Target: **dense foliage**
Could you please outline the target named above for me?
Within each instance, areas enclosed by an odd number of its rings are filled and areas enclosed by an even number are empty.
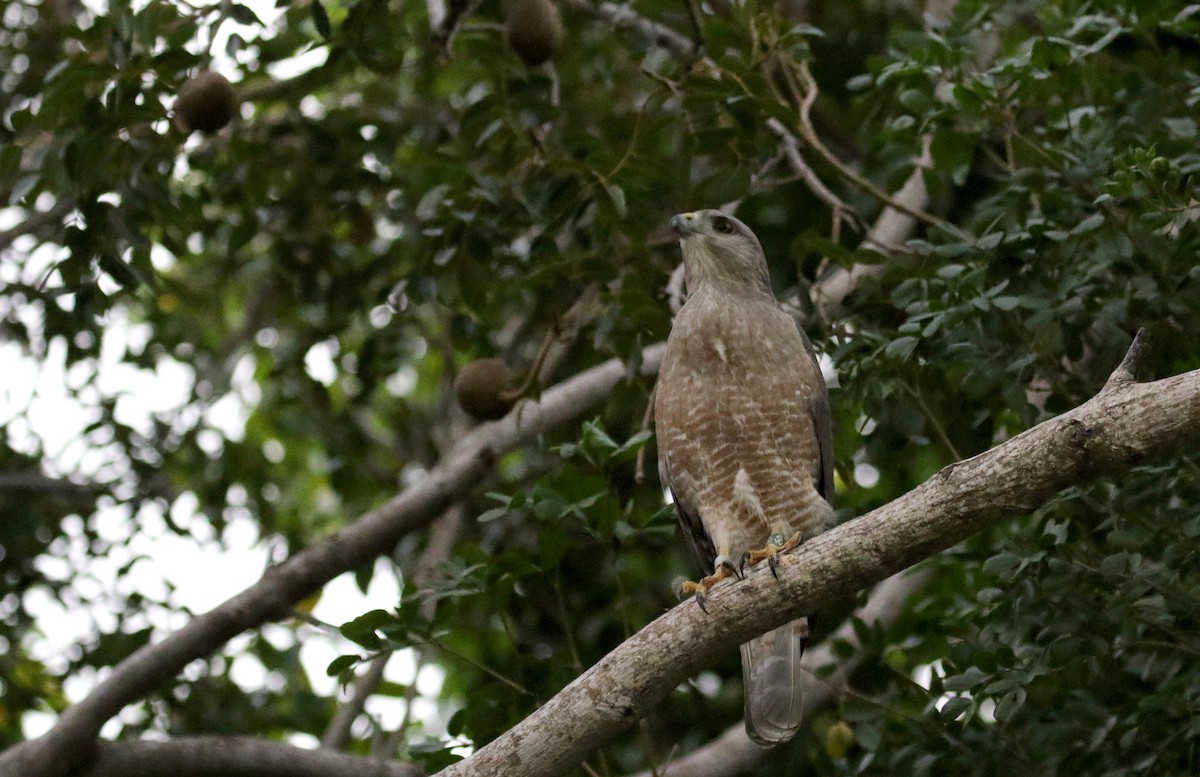
[[[561,4],[565,41],[551,64],[528,68],[505,44],[502,3],[450,4],[455,30],[429,24],[431,3],[311,0],[274,11],[244,4],[7,2],[0,36],[3,358],[26,356],[56,375],[83,419],[77,439],[54,443],[29,389],[4,387],[0,420],[0,746],[20,741],[28,711],[61,710],[107,668],[156,635],[145,613],[178,610],[169,590],[156,597],[122,581],[147,560],[144,531],[219,538],[234,519],[252,518],[275,561],[352,521],[422,475],[470,422],[454,402],[452,379],[470,359],[499,355],[518,373],[541,367],[532,392],[615,355],[630,364],[630,376],[602,406],[497,461],[493,476],[465,497],[449,557],[413,581],[426,533],[410,537],[392,554],[408,585],[398,612],[344,613],[347,656],[414,646],[446,675],[437,698],[450,732],[411,725],[393,739],[356,726],[351,750],[387,746],[434,771],[456,744],[490,742],[672,602],[672,578],[695,574],[650,464],[635,478],[639,450],[654,451],[643,420],[653,379],[635,376],[641,348],[664,339],[671,321],[665,286],[680,257],[663,224],[673,212],[732,203],[763,240],[775,282],[839,377],[833,393],[840,515],[846,519],[903,494],[937,470],[1082,402],[1098,390],[1139,326],[1150,331],[1149,371],[1162,376],[1200,367],[1200,212],[1195,175],[1200,169],[1200,7],[1166,0],[703,3],[640,0],[629,7],[678,35],[667,47],[576,0]],[[1200,770],[1200,576],[1197,460],[1180,460],[1068,491],[1031,514],[929,561],[936,573],[893,628],[862,631],[876,651],[840,705],[825,709],[768,769],[774,774],[1184,773]],[[129,738],[145,732],[321,736],[337,702],[313,691],[298,656],[302,640],[327,638],[295,621],[285,632],[230,645],[109,731]],[[625,774],[706,742],[740,719],[740,677],[733,648],[715,676],[676,691],[642,727],[589,759],[596,773]],[[218,133],[186,135],[168,119],[173,96],[188,77],[216,66],[239,90],[240,116]],[[873,223],[928,144],[931,162],[914,232],[895,246],[864,248],[852,222]],[[45,637],[36,604],[49,598],[91,620],[85,640],[51,663],[30,648]],[[772,118],[802,138],[801,103],[823,148],[800,142],[805,161],[853,215],[836,228],[830,202],[793,171]],[[121,369],[135,384],[183,374],[178,401],[145,408],[110,378]],[[813,288],[857,264],[878,269],[838,305],[812,305]],[[278,681],[247,688],[229,676],[236,659],[257,659]],[[125,558],[109,588],[69,559]],[[346,658],[331,668],[348,676],[360,666]]]

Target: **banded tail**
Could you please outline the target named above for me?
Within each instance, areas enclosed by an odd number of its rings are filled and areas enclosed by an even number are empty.
[[[756,743],[767,746],[780,744],[792,738],[801,726],[803,714],[801,658],[809,633],[808,618],[800,618],[742,644],[741,651],[744,683],[745,725],[748,736]]]

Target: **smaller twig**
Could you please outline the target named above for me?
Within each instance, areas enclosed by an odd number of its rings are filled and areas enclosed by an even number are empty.
[[[373,695],[383,681],[385,669],[393,651],[387,650],[379,653],[370,659],[365,671],[356,676],[350,696],[335,712],[321,739],[321,747],[341,750],[349,743],[352,724],[364,710],[366,699]]]
[[[649,394],[640,429],[641,432],[648,431],[651,423],[654,417],[654,410],[657,388],[657,381]],[[634,478],[636,483],[640,483],[644,481],[645,475],[645,463],[647,446],[643,445],[637,453]]]
[[[845,217],[848,225],[857,232],[861,233],[863,229],[862,219],[853,208],[844,202],[828,188],[815,172],[805,161],[801,155],[797,138],[777,119],[772,117],[766,121],[766,126],[779,137],[782,151],[792,168],[806,184],[814,195],[833,210],[836,230],[840,224],[841,218]]]
[[[1137,372],[1138,366],[1147,349],[1147,337],[1145,328],[1139,328],[1132,341],[1123,359],[1107,380],[1101,392],[1116,390],[1137,382]]]
[[[499,394],[499,398],[504,401],[512,401],[523,397],[532,387],[536,381],[551,347],[561,337],[557,321],[547,332],[540,346],[533,363],[519,386]]]
[[[507,401],[514,400],[526,395],[535,384],[543,384],[551,378],[561,359],[577,337],[584,326],[593,319],[599,307],[599,288],[595,283],[587,287],[573,304],[552,325],[545,335],[533,362],[520,386],[501,394],[501,398]]]
[[[481,4],[483,0],[451,0],[440,24],[436,28],[431,25],[432,31],[431,37],[440,47],[442,51],[449,52],[461,21],[472,16]]]
[[[567,644],[573,660],[574,667],[577,672],[582,672],[584,668],[574,639],[573,630],[563,594],[561,582],[561,570],[556,570],[553,586],[557,606]]]
[[[425,639],[414,639],[418,643],[431,646],[456,659],[461,661],[507,685],[523,695],[534,696],[533,692],[526,688],[516,681],[489,667],[443,644],[435,636]]]
[[[91,496],[98,495],[104,491],[104,487],[97,484],[78,484],[64,478],[53,478],[37,472],[15,471],[11,472],[0,472],[0,492],[22,492],[60,497]]]
[[[786,154],[781,150],[764,162],[756,172],[751,175],[750,188],[750,193],[768,191],[780,185],[794,181],[799,180],[799,176],[789,176],[783,179],[773,179],[767,182],[766,175],[774,169],[784,158]]]
[[[676,98],[682,97],[682,91],[679,84],[643,65],[640,69],[641,74],[653,81],[657,82],[661,85]]]
[[[939,437],[956,461],[961,461],[963,457],[951,440],[943,426],[937,419],[919,391],[906,382],[902,385],[914,398]]]
[[[69,213],[76,206],[72,200],[64,199],[48,210],[43,212],[33,212],[21,223],[11,229],[0,231],[0,252],[6,250],[17,239],[25,235],[30,234],[49,224],[59,220]]]
[[[1010,175],[1015,171],[1011,163],[1011,159],[1007,160],[999,155],[988,144],[984,143],[979,146],[983,154],[989,159],[1000,169]],[[1005,146],[1011,148],[1007,142]]]
[[[581,766],[587,774],[591,777],[600,777],[600,775],[596,772],[594,768],[589,765],[586,761],[581,762]]]
[[[388,738],[385,748],[386,757],[390,757],[405,739],[408,731],[412,724],[412,718],[413,702],[417,695],[417,679],[425,662],[425,655],[419,651],[415,651],[413,682],[405,686],[404,695],[405,708],[401,721]]]
[[[810,117],[811,108],[820,90],[808,67],[807,62],[800,62],[798,70],[802,85],[799,109],[799,129],[801,137],[829,164],[833,167],[844,177],[869,193],[874,197],[900,212],[926,224],[942,230],[965,241],[974,242],[973,236],[950,223],[925,211],[912,208],[905,203],[893,197],[869,180],[859,174],[846,165],[823,144],[816,132]]]
[[[1157,649],[1181,652],[1196,657],[1200,657],[1200,649],[1195,648],[1186,644],[1182,644],[1160,640],[1154,640],[1144,639],[1142,640],[1134,640],[1123,644],[1121,647],[1128,649]]]
[[[703,29],[703,25],[698,4],[696,0],[683,0],[688,11],[691,24],[693,29],[694,41],[694,50],[698,52],[704,47]]]
[[[324,631],[336,634],[340,633],[339,629],[331,624],[320,620],[309,613],[297,608],[293,608],[290,612],[291,617],[297,620]]]

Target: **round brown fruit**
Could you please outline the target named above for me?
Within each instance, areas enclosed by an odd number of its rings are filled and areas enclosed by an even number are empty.
[[[453,384],[457,400],[462,409],[478,420],[494,420],[505,416],[515,404],[515,400],[504,395],[514,389],[515,377],[502,360],[495,358],[477,359],[466,365],[459,373]]]
[[[551,0],[514,0],[509,7],[506,24],[506,32],[509,45],[527,66],[537,66],[553,57],[562,43],[563,31],[559,12]]]
[[[216,72],[203,72],[186,81],[181,87],[174,106],[174,113],[177,126],[185,132],[200,131],[213,134],[228,124],[237,112],[238,102],[233,85],[225,78]]]

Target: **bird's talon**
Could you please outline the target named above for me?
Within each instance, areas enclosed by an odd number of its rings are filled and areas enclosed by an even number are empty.
[[[751,557],[751,553],[747,551],[742,554],[738,568],[739,578],[744,579],[745,575],[744,571],[747,563]]]
[[[678,599],[681,601],[691,593],[690,587],[696,585],[682,576],[673,580],[672,587]]]
[[[773,576],[778,580],[778,574],[777,570],[778,564],[778,554],[773,554],[768,557],[768,564]]]

